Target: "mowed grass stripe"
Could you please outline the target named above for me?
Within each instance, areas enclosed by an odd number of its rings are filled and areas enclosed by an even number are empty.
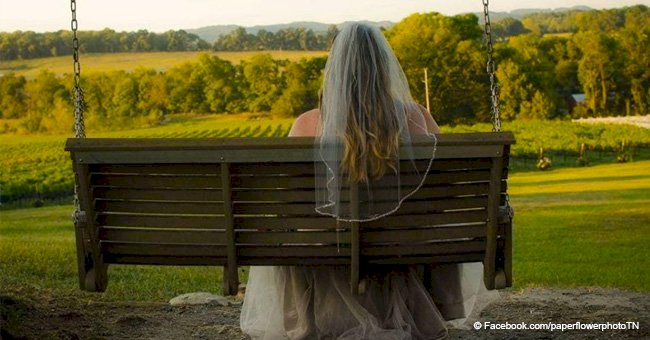
[[[617,191],[623,190],[650,189],[650,161],[641,161],[624,164],[611,164],[580,168],[566,168],[548,171],[542,177],[538,171],[518,173],[510,178],[509,183],[511,187],[510,194],[515,195],[541,195],[546,194],[583,192],[606,191],[612,190]]]

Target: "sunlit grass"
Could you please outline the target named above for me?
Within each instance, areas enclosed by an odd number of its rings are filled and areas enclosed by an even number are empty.
[[[600,165],[596,167],[572,168],[555,169],[542,175],[538,171],[518,173],[509,180],[511,187],[510,191],[512,195],[518,196],[567,193],[581,193],[607,191],[619,191],[639,189],[650,189],[650,162],[642,161],[622,165],[614,164]]]

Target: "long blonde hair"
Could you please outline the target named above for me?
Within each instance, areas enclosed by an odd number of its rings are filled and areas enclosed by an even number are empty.
[[[345,173],[351,182],[366,182],[380,178],[389,170],[397,167],[401,130],[400,119],[404,119],[403,102],[395,97],[394,80],[390,77],[403,76],[401,70],[391,70],[395,64],[394,55],[383,35],[378,29],[364,24],[355,23],[344,28],[335,38],[326,67],[323,91],[323,101],[321,109],[323,119],[328,120],[327,115],[338,114],[348,121],[342,122],[345,128],[341,137],[344,143],[343,154],[341,158],[340,170]]]
[[[398,210],[402,202],[422,186],[435,155],[437,137],[423,129],[425,139],[434,142],[430,144],[419,143],[416,149],[412,142],[407,112],[415,112],[417,106],[412,99],[406,78],[397,59],[384,36],[377,28],[358,23],[352,23],[345,26],[334,40],[325,69],[321,105],[321,123],[314,150],[315,162],[314,177],[316,206],[315,210],[320,214],[334,217],[341,221],[371,221],[393,213]],[[417,160],[421,160],[423,155],[430,160],[425,170]],[[408,179],[402,180],[403,174],[408,174]]]

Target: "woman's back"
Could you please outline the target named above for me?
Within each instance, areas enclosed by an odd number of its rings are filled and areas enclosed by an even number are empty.
[[[412,109],[407,111],[409,126],[408,124],[409,130],[412,135],[419,135],[429,133],[440,133],[440,130],[437,124],[426,109],[417,104],[412,104]],[[291,137],[302,137],[317,136],[320,134],[319,129],[321,118],[321,114],[320,109],[316,108],[306,112],[297,117],[290,130],[288,136]]]

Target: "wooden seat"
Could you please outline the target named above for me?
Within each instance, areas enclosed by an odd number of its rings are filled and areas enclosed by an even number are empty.
[[[77,217],[76,238],[80,288],[90,291],[105,291],[108,279],[106,269],[109,264],[193,265],[224,266],[224,294],[237,294],[237,265],[351,265],[351,290],[357,292],[360,273],[366,265],[457,263],[483,261],[485,282],[488,289],[512,286],[512,222],[505,203],[510,145],[515,142],[512,133],[440,134],[435,160],[424,186],[405,202],[395,214],[368,223],[336,223],[333,218],[321,216],[314,211],[314,138],[224,139],[68,139],[65,148],[72,156],[81,209]],[[414,140],[415,154],[424,161],[428,158],[426,142]]]

